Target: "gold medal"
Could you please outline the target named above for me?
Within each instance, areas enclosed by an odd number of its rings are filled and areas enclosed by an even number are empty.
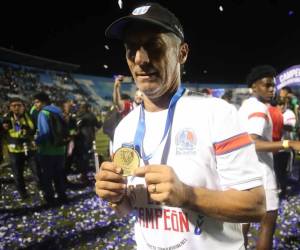
[[[117,166],[122,168],[123,172],[123,176],[129,176],[133,175],[134,170],[138,168],[140,163],[140,160],[138,152],[134,149],[129,147],[120,147],[115,153],[113,159],[113,163]]]

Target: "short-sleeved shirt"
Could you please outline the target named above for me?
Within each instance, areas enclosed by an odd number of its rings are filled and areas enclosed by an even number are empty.
[[[183,96],[177,103],[174,115],[170,137],[159,144],[164,132],[168,111],[150,112],[145,111],[145,119],[146,129],[143,146],[145,154],[153,154],[153,157],[149,160],[149,164],[160,164],[165,161],[168,166],[172,167],[178,178],[187,185],[195,187],[202,187],[213,190],[223,190],[234,189],[241,190],[250,189],[262,185],[262,177],[258,169],[259,164],[253,143],[247,133],[240,127],[236,109],[221,99],[195,96]],[[128,177],[128,195],[136,212],[135,237],[138,249],[221,249],[226,250],[243,249],[244,241],[240,224],[223,222],[206,216],[200,212],[178,207],[172,207],[155,203],[149,199],[149,195],[146,188],[144,178],[136,177]],[[133,142],[138,123],[141,106],[136,108],[123,119],[116,129],[114,140],[114,152],[125,143],[129,144]]]
[[[286,110],[283,114],[283,121],[284,125],[288,125],[294,127],[296,126],[296,117],[295,113],[291,110],[290,109],[286,109]]]
[[[250,97],[249,99],[245,100],[239,110],[239,114],[242,124],[248,133],[260,136],[261,139],[267,141],[272,141],[272,120],[268,111],[268,106],[261,102],[255,97]],[[257,152],[258,157],[260,161],[264,166],[261,170],[263,171],[264,181],[264,188],[273,190],[277,189],[277,186],[275,174],[273,166],[273,156],[271,152]]]

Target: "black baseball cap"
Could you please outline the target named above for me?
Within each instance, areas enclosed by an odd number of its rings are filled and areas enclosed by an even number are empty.
[[[135,23],[143,23],[153,25],[157,27],[161,28],[166,31],[171,32],[178,36],[183,42],[184,38],[184,35],[182,26],[177,17],[170,11],[157,3],[152,3],[150,2],[136,8],[127,16],[120,18],[115,21],[106,29],[105,34],[108,38],[113,38],[121,40],[123,39],[124,32],[129,25]]]

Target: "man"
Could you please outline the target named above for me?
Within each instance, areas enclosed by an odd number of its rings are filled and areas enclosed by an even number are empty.
[[[65,182],[67,186],[72,186],[72,183],[69,182],[67,178],[68,175],[71,171],[71,167],[74,162],[75,156],[74,152],[76,129],[77,127],[76,122],[76,113],[72,111],[72,102],[69,100],[65,100],[62,105],[62,109],[64,120],[68,129],[68,139],[66,145],[65,166]]]
[[[117,107],[122,116],[123,117],[124,117],[134,108],[140,104],[141,104],[143,94],[137,88],[134,98],[134,102],[132,102],[128,97],[127,99],[123,98],[122,97],[120,89],[124,78],[124,76],[120,75],[119,75],[115,77],[115,79],[113,93],[113,102]]]
[[[35,129],[33,122],[30,117],[25,111],[25,107],[23,101],[19,98],[12,98],[9,102],[9,108],[10,112],[4,117],[2,125],[5,133],[5,137],[7,141],[7,146],[11,163],[12,171],[17,189],[22,199],[28,198],[28,194],[26,190],[24,178],[24,169],[26,161],[30,167],[33,173],[33,176],[39,187],[40,181],[39,179],[40,175],[35,160],[35,146],[33,140]]]
[[[296,121],[300,120],[299,119],[298,115],[299,109],[298,111],[299,106],[299,102],[298,99],[292,91],[292,89],[291,88],[286,86],[281,89],[280,89],[279,93],[280,99],[284,101],[287,107],[289,108],[294,112],[296,117]]]
[[[280,190],[279,198],[281,199],[285,198],[287,192],[288,174],[292,172],[296,152],[292,149],[288,150],[280,150],[277,154],[281,158],[276,157],[276,153],[274,156],[274,167]],[[296,117],[294,113],[284,101],[281,98],[278,102],[278,108],[281,113],[283,118],[283,122],[282,139],[287,140],[291,140],[295,139],[295,135]]]
[[[272,152],[276,152],[282,149],[286,149],[291,148],[300,150],[300,142],[287,140],[272,142],[272,120],[269,113],[267,104],[270,102],[274,94],[274,79],[276,72],[272,66],[266,65],[262,65],[252,69],[247,78],[248,85],[252,90],[252,97],[244,101],[239,111],[239,113],[242,123],[254,142],[259,161],[262,163],[260,171],[263,173],[265,193],[266,195],[266,207],[267,211],[260,223],[261,225],[259,235],[259,239],[257,243],[256,249],[272,249],[272,242],[274,230],[275,230],[278,206],[279,206],[277,185],[273,165],[273,159]],[[245,244],[247,244],[247,240],[246,235],[250,225],[244,225],[245,240]]]
[[[89,104],[84,102],[81,103],[78,111],[77,120],[77,132],[75,138],[75,147],[74,152],[78,161],[78,165],[81,173],[81,180],[84,184],[88,184],[89,180],[87,176],[89,165],[89,161],[91,157],[91,152],[96,135],[96,131],[102,127],[102,122],[97,120],[96,116],[91,112]]]
[[[129,163],[135,153],[131,146],[135,147],[139,152],[141,166],[135,170],[134,174],[126,179],[122,175],[126,169],[122,170],[118,164],[106,162],[101,165],[101,169],[96,176],[96,192],[101,198],[110,202],[112,207],[122,216],[133,209],[136,211],[135,238],[138,249],[243,249],[243,237],[240,224],[231,222],[246,222],[260,219],[264,211],[264,193],[260,174],[257,169],[258,162],[254,147],[249,136],[240,129],[236,110],[224,101],[214,98],[191,96],[180,85],[181,69],[187,58],[189,50],[184,38],[182,26],[173,13],[157,4],[150,3],[135,9],[129,16],[119,19],[107,29],[106,34],[124,41],[125,45],[127,63],[137,86],[143,93],[143,104],[128,114],[120,123],[115,132],[114,143],[115,160],[119,148],[127,151],[119,158]]]
[[[58,202],[67,202],[67,197],[65,193],[66,189],[64,181],[65,149],[65,145],[57,145],[54,141],[54,128],[50,116],[57,116],[63,119],[62,113],[60,109],[54,105],[52,105],[48,95],[44,92],[40,92],[34,96],[34,104],[38,112],[38,121],[37,119],[38,132],[36,140],[38,147],[38,153],[39,165],[42,171],[42,179],[44,191],[45,201],[50,205],[54,205]],[[54,182],[55,190],[58,196],[58,200],[55,199],[55,193],[53,187],[52,182]]]
[[[111,110],[110,114],[104,122],[103,127],[103,131],[108,135],[110,139],[109,146],[109,154],[112,155],[112,143],[114,131],[116,127],[122,118],[123,118],[132,110],[142,103],[143,95],[141,91],[137,89],[135,93],[134,99],[133,103],[129,96],[123,94],[122,96],[120,89],[124,78],[124,76],[120,75],[114,77],[116,78],[115,79],[113,93],[113,103],[114,105]]]
[[[291,110],[289,106],[284,103],[281,102],[280,109],[282,113],[283,117],[284,131],[285,129],[283,137],[286,139],[295,139],[296,135],[295,134],[296,126],[297,124],[296,117],[295,113]]]

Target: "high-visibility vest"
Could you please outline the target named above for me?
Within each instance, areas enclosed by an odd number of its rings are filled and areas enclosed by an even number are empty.
[[[11,127],[8,131],[7,136],[7,141],[8,151],[11,153],[24,153],[26,149],[25,148],[25,144],[29,151],[33,149],[32,141],[33,143],[33,137],[34,125],[31,119],[27,113],[23,113],[25,114],[18,120],[14,120],[13,114],[10,118],[11,123]],[[26,129],[23,128],[25,127]]]

